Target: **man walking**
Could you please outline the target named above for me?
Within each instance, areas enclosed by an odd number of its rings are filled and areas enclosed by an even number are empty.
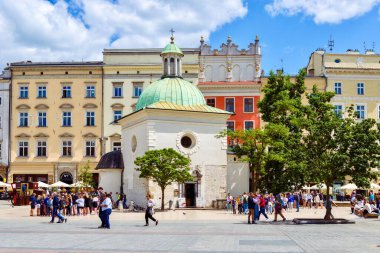
[[[254,197],[252,192],[249,193],[247,204],[248,206],[248,224],[252,224],[256,224],[255,220],[254,219],[254,210],[255,206]],[[252,223],[251,222],[251,216],[252,218]]]
[[[60,201],[58,197],[56,192],[54,192],[53,195],[53,201],[52,203],[53,207],[52,218],[50,222],[50,223],[54,223],[55,216],[57,216],[59,219],[60,220],[56,223],[60,223],[67,222],[67,218],[66,218],[59,213],[58,211],[60,207]]]
[[[100,187],[98,189],[99,202],[100,204],[103,203],[106,197],[104,193],[103,194],[103,189],[104,188]],[[101,225],[98,227],[101,228],[105,227],[105,224],[103,222],[103,213],[101,205],[97,205],[99,206],[98,210],[99,208],[99,214],[98,214],[101,221]]]

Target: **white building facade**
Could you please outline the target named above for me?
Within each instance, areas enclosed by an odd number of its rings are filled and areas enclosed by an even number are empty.
[[[9,106],[9,98],[10,90],[11,75],[10,70],[6,69],[0,76],[0,181],[4,181],[7,176],[7,172],[9,164],[9,117],[10,113]]]

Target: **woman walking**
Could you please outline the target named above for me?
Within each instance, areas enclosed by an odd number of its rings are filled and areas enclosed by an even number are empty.
[[[154,199],[153,201],[152,196],[149,192],[146,196],[147,200],[147,205],[145,217],[146,224],[143,226],[149,226],[149,219],[153,220],[155,223],[155,225],[158,225],[158,220],[157,220],[152,216],[153,214],[153,207],[155,204]]]
[[[278,194],[276,195],[275,204],[275,214],[274,221],[277,221],[277,215],[280,215],[283,219],[284,222],[286,219],[282,213],[283,202],[282,201],[280,194]]]

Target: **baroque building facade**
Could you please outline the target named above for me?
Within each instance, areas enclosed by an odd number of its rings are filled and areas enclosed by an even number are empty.
[[[12,96],[10,124],[11,125],[10,168],[8,177],[10,182],[33,182],[42,181],[50,184],[59,180],[70,184],[77,181],[80,170],[88,162],[92,172],[99,160],[101,152],[102,118],[102,62],[67,62],[45,63],[19,62],[10,64],[10,69],[12,73]]]
[[[237,45],[233,43],[229,36],[227,42],[220,45],[220,50],[212,48],[204,42],[203,37],[201,40],[199,62],[200,66],[198,86],[204,95],[208,105],[234,113],[227,119],[227,127],[231,130],[239,130],[260,128],[260,121],[257,104],[260,98],[261,86],[260,78],[261,76],[261,46],[257,35],[255,42],[248,45],[248,49],[239,49]]]

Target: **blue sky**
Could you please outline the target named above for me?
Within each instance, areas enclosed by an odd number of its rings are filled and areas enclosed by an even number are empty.
[[[285,73],[294,74],[301,68],[306,66],[310,55],[316,48],[326,48],[330,34],[336,43],[333,52],[343,53],[348,49],[358,49],[364,51],[363,41],[368,48],[372,48],[375,41],[375,51],[380,52],[380,35],[379,31],[380,17],[380,0],[225,0],[138,0],[22,0],[14,1],[0,0],[0,30],[3,31],[0,40],[0,67],[9,62],[28,60],[37,61],[61,61],[102,60],[102,49],[110,48],[163,47],[169,40],[169,30],[173,27],[176,31],[176,43],[181,47],[199,47],[199,36],[204,35],[208,44],[217,49],[231,35],[233,42],[244,48],[259,35],[262,48],[262,67],[267,75],[270,69],[284,68]]]

